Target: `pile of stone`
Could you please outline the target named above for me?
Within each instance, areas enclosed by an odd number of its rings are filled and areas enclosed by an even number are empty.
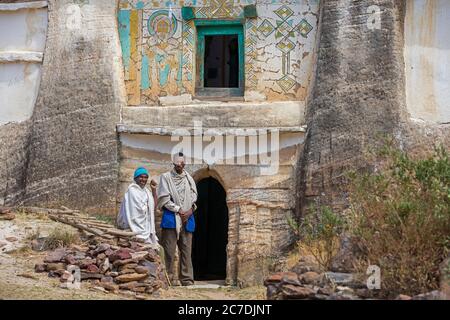
[[[290,272],[280,272],[272,275],[265,280],[264,284],[267,288],[267,299],[272,300],[289,300],[296,299],[319,300],[356,300],[370,297],[370,293],[366,286],[356,274],[336,272],[321,272],[319,267],[314,263],[310,257],[302,257],[295,267]]]
[[[67,287],[67,283],[72,283],[76,278],[76,270],[80,270],[81,282],[89,282],[92,286],[102,288],[106,291],[117,293],[124,291],[135,294],[153,294],[162,288],[167,289],[168,283],[164,267],[158,251],[144,244],[121,239],[116,245],[99,241],[92,239],[90,245],[82,246],[73,245],[68,248],[60,248],[48,253],[44,260],[44,263],[35,265],[35,272],[48,272],[49,277],[59,277],[63,287]]]
[[[267,299],[272,300],[290,300],[294,299],[321,300],[356,300],[369,298],[370,294],[365,286],[355,280],[354,275],[350,274],[328,272],[320,274],[316,272],[311,271],[300,275],[294,272],[285,272],[275,274],[266,279],[264,284],[267,288]]]
[[[11,210],[10,208],[2,207],[0,207],[0,220],[13,220],[15,219],[15,215]]]
[[[366,276],[355,273],[335,272],[321,272],[319,267],[314,263],[310,257],[302,257],[295,267],[288,272],[279,272],[268,277],[264,283],[267,289],[267,299],[272,300],[291,300],[295,299],[314,300],[346,300],[379,299],[379,290],[368,290]],[[394,299],[399,300],[450,300],[450,258],[443,262],[440,269],[441,277],[440,289],[430,292],[413,296],[401,294]]]

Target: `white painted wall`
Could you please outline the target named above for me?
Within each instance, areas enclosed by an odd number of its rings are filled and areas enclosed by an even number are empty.
[[[15,11],[0,11],[0,125],[12,122],[19,122],[27,120],[32,116],[34,107],[38,92],[41,75],[41,62],[30,58],[37,56],[45,50],[47,23],[47,8],[41,9],[23,9]]]
[[[0,11],[0,50],[3,51],[19,50],[28,51],[37,51],[42,52],[45,48],[45,41],[47,26],[47,8],[42,9],[9,11]]]
[[[450,122],[450,0],[408,0],[405,24],[405,54],[406,76],[406,88],[407,106],[412,118],[441,123]]]
[[[199,155],[205,157],[202,159],[206,160],[208,153],[206,150],[214,146],[221,149],[221,156],[216,159],[219,162],[226,162],[228,158],[243,157],[247,155],[256,155],[262,150],[255,149],[251,149],[252,142],[250,142],[249,137],[224,136],[218,141],[213,138],[210,141],[208,137],[208,129],[204,130],[205,137],[198,136],[194,137],[188,136],[187,139],[191,139],[183,142],[183,138],[179,137],[175,137],[155,135],[133,134],[120,134],[120,143],[125,147],[130,147],[150,151],[155,151],[164,154],[170,155],[174,150],[178,152],[178,148],[183,145],[191,148],[182,150],[186,156],[187,160]],[[302,144],[304,139],[304,133],[281,133],[272,149],[272,136],[268,135],[264,141],[262,139],[259,146],[265,146],[273,152],[279,152],[283,149]],[[226,141],[227,137],[234,141],[234,144],[231,151],[226,151]],[[258,148],[258,140],[253,140],[256,145],[252,145]],[[199,147],[199,150],[193,149]]]
[[[8,63],[4,64],[0,64],[0,125],[10,122],[19,122],[29,119],[32,115],[39,85],[41,72],[41,68],[40,64],[32,63]]]

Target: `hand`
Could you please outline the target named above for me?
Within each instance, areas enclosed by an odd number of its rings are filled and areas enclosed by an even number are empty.
[[[192,210],[184,211],[180,209],[179,212],[180,218],[181,216],[182,222],[183,224],[187,222],[187,221],[191,215],[192,214]]]
[[[150,188],[151,186],[152,190],[156,190],[158,184],[157,183],[153,178],[150,183]]]

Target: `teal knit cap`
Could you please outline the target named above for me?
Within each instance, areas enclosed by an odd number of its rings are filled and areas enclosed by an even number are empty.
[[[145,175],[149,176],[148,170],[143,167],[140,167],[136,169],[134,173],[134,179],[141,175]]]

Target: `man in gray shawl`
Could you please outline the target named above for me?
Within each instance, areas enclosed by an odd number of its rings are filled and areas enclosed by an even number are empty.
[[[195,222],[193,213],[196,209],[197,193],[195,182],[188,172],[184,171],[185,161],[183,154],[180,153],[174,157],[174,169],[163,174],[160,181],[157,192],[158,200],[158,208],[163,211],[161,226],[162,230],[161,237],[161,244],[164,249],[166,267],[170,280],[173,281],[173,273],[176,247],[178,246],[180,257],[180,274],[179,278],[182,285],[186,286],[194,284],[192,261],[191,257],[192,245],[192,234],[195,229]]]

